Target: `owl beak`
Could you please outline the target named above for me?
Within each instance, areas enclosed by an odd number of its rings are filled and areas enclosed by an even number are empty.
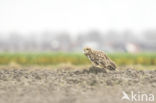
[[[83,53],[85,53],[85,47],[83,50]]]
[[[86,53],[84,49],[83,51],[84,55]]]

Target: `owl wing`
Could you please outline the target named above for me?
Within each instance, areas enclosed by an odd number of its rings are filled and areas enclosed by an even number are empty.
[[[103,53],[102,59],[103,57],[103,64],[104,62],[107,68],[108,66],[108,69],[113,70],[115,70],[117,66],[116,65],[107,55]]]
[[[107,58],[106,55],[101,51],[99,51],[95,54],[97,54],[96,57],[99,64],[100,65],[104,67],[106,67],[108,60],[107,62]]]
[[[108,62],[109,61],[109,57],[107,57],[107,56],[104,52],[100,51],[98,57],[99,55],[99,59],[101,59],[103,61]]]

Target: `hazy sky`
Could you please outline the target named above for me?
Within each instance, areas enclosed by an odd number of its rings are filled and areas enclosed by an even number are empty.
[[[8,33],[13,31],[16,32],[28,33],[31,32],[38,32],[47,30],[54,31],[60,31],[58,30],[68,31],[74,34],[75,33],[91,30],[93,29],[101,31],[105,31],[113,29],[113,30],[122,31],[128,29],[129,29],[135,32],[139,32],[143,30],[150,29],[156,29],[156,0],[0,0],[0,33]]]

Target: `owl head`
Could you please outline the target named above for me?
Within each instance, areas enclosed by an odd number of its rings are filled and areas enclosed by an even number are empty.
[[[91,53],[92,51],[93,50],[89,47],[85,47],[83,50],[84,54],[87,55]]]

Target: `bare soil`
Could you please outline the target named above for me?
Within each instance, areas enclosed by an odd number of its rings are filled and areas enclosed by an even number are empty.
[[[121,100],[122,94],[122,90],[129,94],[132,90],[137,93],[148,93],[146,94],[153,93],[156,97],[156,70],[136,70],[131,68],[127,68],[116,71],[111,71],[106,73],[106,71],[102,69],[91,67],[87,69],[73,69],[69,68],[61,69],[57,69],[49,68],[45,69],[38,67],[34,69],[33,67],[25,67],[21,68],[11,67],[0,67],[0,103],[131,103],[131,101],[125,100]]]

